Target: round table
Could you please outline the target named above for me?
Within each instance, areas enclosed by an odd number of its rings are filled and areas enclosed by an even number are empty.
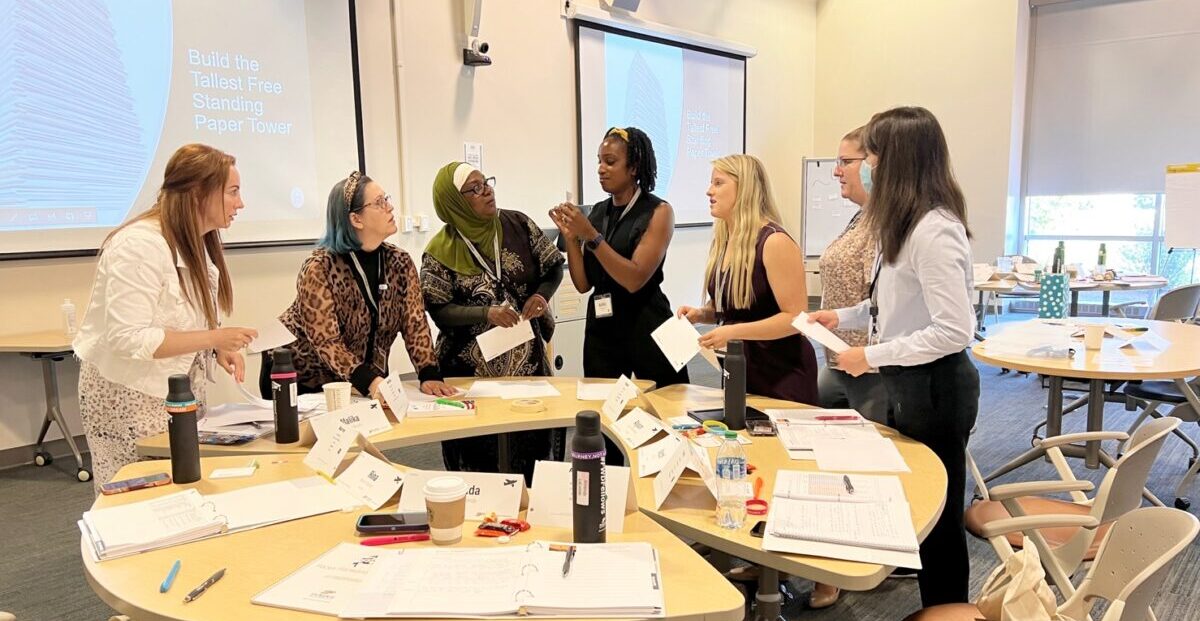
[[[1068,285],[1071,295],[1069,315],[1074,316],[1078,315],[1079,295],[1084,292],[1102,292],[1101,317],[1108,317],[1110,310],[1110,299],[1112,291],[1150,291],[1164,288],[1170,285],[1165,278],[1160,281],[1141,281],[1127,282],[1120,280],[1109,281],[1077,280],[1069,281]],[[1033,297],[1039,296],[1040,287],[1035,283],[1022,283],[1013,279],[1005,279],[976,283],[973,288],[980,293],[980,307],[979,322],[982,329],[985,305],[984,294],[993,295],[1003,293]]]
[[[261,621],[306,619],[329,620],[328,616],[251,604],[250,598],[340,543],[356,541],[354,526],[363,509],[352,513],[330,513],[101,562],[93,561],[81,537],[81,551],[87,582],[106,604],[138,621],[253,619]],[[743,618],[745,602],[740,592],[682,541],[642,513],[626,514],[623,534],[609,534],[609,542],[638,541],[651,543],[659,554],[666,608],[664,618],[681,621],[735,621]],[[194,484],[162,486],[119,495],[98,497],[92,508],[109,507],[193,488],[206,495],[293,478],[312,476],[299,455],[291,454],[262,459],[254,477],[212,480],[207,475],[215,468],[243,466],[245,457],[207,457],[202,459],[203,478]],[[536,526],[518,535],[510,546],[537,539],[571,541],[571,530]],[[224,578],[192,603],[183,604],[182,596],[220,568],[228,568]],[[145,461],[122,467],[117,476],[121,479],[164,471],[164,462]],[[173,586],[166,594],[159,593],[159,585],[176,559],[183,561]],[[457,546],[483,547],[499,545],[496,540],[467,536]],[[429,542],[397,544],[407,547],[434,545]]]
[[[1200,402],[1185,380],[1200,374],[1200,326],[1161,321],[1122,319],[1119,324],[1145,327],[1169,343],[1164,351],[1150,351],[1139,346],[1133,353],[1119,346],[1124,339],[1104,338],[1101,350],[1085,350],[1079,340],[1072,357],[1057,359],[989,352],[985,341],[974,346],[972,351],[976,359],[993,366],[1048,376],[1050,381],[1046,418],[1047,436],[1060,435],[1063,406],[1063,379],[1078,378],[1089,382],[1087,431],[1103,430],[1104,396],[1105,382],[1158,379],[1174,380],[1193,407],[1200,411]],[[1077,447],[1063,447],[1064,453],[1076,456],[1083,455],[1089,468],[1096,468],[1101,461],[1109,462],[1110,458],[1102,454],[1098,442],[1089,442],[1084,451]],[[1078,324],[1114,323],[1104,318],[1088,318],[1072,317],[1062,321]],[[989,478],[1008,472],[1020,464],[1009,464]],[[1145,356],[1152,356],[1151,365],[1143,365]]]

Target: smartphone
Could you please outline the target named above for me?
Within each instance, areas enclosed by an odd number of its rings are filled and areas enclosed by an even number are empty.
[[[427,513],[423,511],[415,511],[411,512],[391,513],[372,513],[361,515],[356,526],[357,533],[365,534],[394,533],[423,533],[429,530]]]
[[[763,538],[765,532],[766,522],[760,519],[754,526],[751,530],[750,533],[751,536],[759,538]]]
[[[721,421],[724,417],[724,412],[723,408],[710,408],[712,409],[689,410],[687,411],[687,415],[693,419],[702,423],[707,420],[714,420]]]
[[[113,481],[101,485],[101,492],[106,495],[111,495],[140,489],[168,484],[171,480],[171,476],[167,473],[158,473],[141,477],[118,481]]]

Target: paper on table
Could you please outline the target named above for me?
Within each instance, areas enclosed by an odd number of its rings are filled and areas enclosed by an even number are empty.
[[[485,361],[490,361],[502,354],[507,352],[534,338],[534,334],[532,330],[530,320],[524,320],[511,327],[495,327],[480,334],[476,338]]]
[[[346,603],[353,599],[359,586],[381,556],[399,555],[402,551],[363,546],[353,543],[340,543],[298,570],[254,596],[250,601],[255,604],[316,613],[336,617]]]
[[[607,399],[615,384],[613,381],[597,381],[581,379],[577,381],[577,399],[583,401],[603,401]]]
[[[782,424],[776,426],[779,440],[787,450],[813,450],[815,441],[825,439],[880,438],[880,434],[874,425],[844,425]]]
[[[702,349],[698,343],[700,336],[694,326],[684,317],[672,316],[652,332],[651,337],[677,373]]]
[[[240,403],[226,403],[209,407],[206,412],[204,418],[199,421],[199,428],[203,430],[215,429],[221,427],[250,423],[273,422],[274,418],[273,410],[269,406],[265,408],[256,405]]]
[[[798,409],[766,409],[765,412],[770,420],[778,424],[793,425],[864,425],[869,423],[856,410],[847,409],[796,408]]]
[[[634,408],[630,414],[613,423],[612,428],[628,447],[635,448],[640,446],[664,430],[663,423],[640,408]]]
[[[655,474],[660,471],[677,449],[680,443],[687,442],[681,437],[673,433],[655,442],[637,450],[638,460],[638,476],[643,477]]]
[[[811,441],[818,468],[825,471],[854,472],[864,471],[869,472],[912,472],[890,438],[855,437],[840,439],[818,438]]]
[[[792,322],[792,326],[802,333],[816,341],[820,344],[837,353],[842,353],[849,349],[849,345],[847,344],[839,337],[820,324],[815,322],[810,323],[808,319],[809,315],[805,312],[800,312]]]
[[[1123,348],[1127,347],[1141,349],[1143,348],[1160,351],[1164,351],[1170,346],[1170,342],[1160,336],[1152,331],[1146,331],[1140,335],[1131,338],[1119,346]]]
[[[241,395],[245,403],[260,408],[264,408],[272,412],[271,419],[273,421],[273,402],[268,399],[264,399],[250,392],[244,384],[240,383],[234,382],[236,388]],[[298,411],[302,413],[325,409],[324,400],[324,396],[320,394],[306,394],[297,396],[298,407]]]
[[[476,380],[467,392],[465,396],[469,398],[492,398],[509,399],[558,397],[562,394],[546,380]]]
[[[276,318],[269,321],[257,329],[258,335],[246,348],[248,353],[255,354],[289,344],[295,341],[296,337]]]

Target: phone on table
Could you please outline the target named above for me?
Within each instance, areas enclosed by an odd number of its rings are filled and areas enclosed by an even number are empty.
[[[710,408],[708,409],[688,410],[687,415],[693,419],[702,423],[708,420],[715,420],[720,421],[724,419],[724,412],[723,408]]]
[[[410,511],[412,512],[389,513],[370,513],[361,515],[356,525],[357,532],[361,534],[402,533],[424,533],[429,531],[428,514],[424,511]]]
[[[158,473],[131,479],[109,482],[101,485],[101,492],[106,495],[111,495],[141,489],[163,485],[170,483],[172,477],[167,473]]]
[[[759,538],[763,538],[765,533],[766,522],[760,519],[754,526],[751,530],[750,533],[751,536]]]

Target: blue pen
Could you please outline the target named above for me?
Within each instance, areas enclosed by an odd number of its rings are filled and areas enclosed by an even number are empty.
[[[160,586],[160,593],[166,593],[171,587],[181,565],[181,561],[176,559],[168,574]]]
[[[701,427],[701,424],[691,423],[685,423],[683,424],[676,424],[672,425],[672,430],[686,430],[697,429]]]

